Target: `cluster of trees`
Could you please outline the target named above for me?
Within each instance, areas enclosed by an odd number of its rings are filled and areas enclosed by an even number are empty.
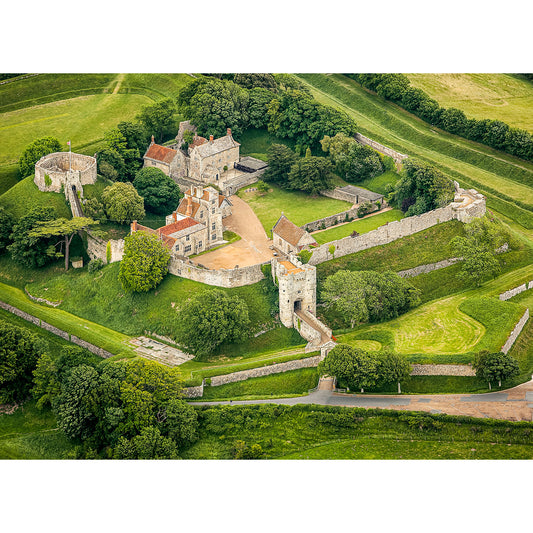
[[[354,271],[340,270],[325,279],[321,292],[321,298],[328,310],[336,311],[345,327],[354,327],[360,323],[388,320],[404,313],[410,309],[420,304],[420,290],[411,285],[408,281],[392,271],[379,272],[371,271]]]
[[[78,347],[67,347],[57,355],[41,354],[35,367],[32,393],[39,407],[51,406],[57,418],[58,427],[71,439],[78,441],[81,445],[83,457],[112,457],[120,459],[169,459],[177,457],[181,447],[186,446],[196,439],[197,429],[197,418],[194,409],[181,399],[182,384],[179,378],[179,371],[153,362],[142,360],[114,362],[103,360]]]
[[[486,119],[479,120],[472,118],[468,119],[463,111],[453,108],[444,108],[439,106],[438,102],[430,98],[423,90],[411,87],[409,79],[404,74],[346,74],[365,87],[375,92],[379,95],[400,105],[407,110],[426,121],[449,132],[486,145],[527,160],[533,160],[533,136],[527,131],[511,127],[502,121]]]
[[[333,184],[332,163],[326,158],[322,157],[312,156],[309,148],[306,152],[306,156],[303,158],[298,157],[289,147],[281,144],[271,144],[267,154],[269,166],[263,176],[263,180],[267,182],[276,184],[283,188],[297,190],[305,191],[311,194],[316,194],[323,190],[332,188]]]
[[[326,135],[334,135],[339,132],[352,136],[355,132],[355,123],[347,114],[315,101],[309,93],[303,89],[303,84],[291,75],[246,74],[214,76],[195,79],[181,90],[177,99],[178,107],[181,113],[195,124],[201,134],[224,135],[228,126],[237,136],[248,127],[266,128],[278,137],[294,139],[304,153],[307,147],[317,148],[320,140]]]
[[[119,275],[119,279],[125,292],[147,292],[159,285],[168,271],[168,265],[170,258],[170,252],[162,243],[158,238],[152,235],[139,231],[125,237],[124,255],[120,264]]]
[[[392,169],[394,163],[391,158],[386,158],[370,147],[359,144],[354,138],[348,136],[343,133],[337,133],[334,137],[326,136],[320,141],[323,151],[328,153],[337,173],[348,182],[353,183],[357,183],[376,176],[380,175],[388,169]]]
[[[144,200],[144,205],[151,213],[166,215],[176,209],[182,196],[179,187],[176,182],[159,169],[154,167],[145,167],[138,171],[133,182],[133,185],[139,194]]]
[[[519,375],[519,365],[517,360],[511,356],[502,352],[492,353],[486,350],[478,353],[474,359],[473,366],[476,371],[476,376],[481,378],[487,381],[489,385],[489,389],[491,389],[491,383],[497,381],[500,388],[502,381]]]
[[[447,205],[454,199],[455,189],[453,182],[436,168],[428,164],[409,158],[403,162],[403,169],[401,178],[397,183],[389,199],[390,202],[396,205],[408,216],[418,215]]]
[[[406,380],[409,376],[411,371],[411,365],[402,355],[389,351],[372,353],[361,349],[355,348],[347,344],[338,344],[329,353],[324,360],[319,363],[318,370],[320,374],[334,376],[344,384],[353,389],[360,389],[363,393],[365,389],[397,382],[398,393],[401,393],[401,382]]]
[[[209,355],[219,346],[224,343],[230,343],[242,341],[249,335],[250,322],[248,308],[245,301],[236,295],[229,295],[219,289],[212,289],[194,295],[178,309],[177,317],[180,343],[190,350],[198,357]]]
[[[506,244],[510,247],[515,247],[515,239],[501,222],[486,216],[482,218],[477,218],[465,225],[465,235],[455,237],[450,243],[456,256],[463,258],[461,270],[459,276],[474,283],[478,286],[485,281],[496,276],[501,269],[497,256],[499,249]]]

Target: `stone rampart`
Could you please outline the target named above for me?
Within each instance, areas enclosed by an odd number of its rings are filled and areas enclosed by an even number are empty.
[[[107,263],[107,243],[110,242],[111,256],[110,263],[121,261],[124,253],[124,239],[111,239],[107,241],[99,237],[97,237],[88,231],[87,234],[87,253],[91,259],[100,259],[106,263]]]
[[[529,309],[526,310],[522,317],[516,325],[503,346],[502,345],[501,351],[506,354],[507,354],[514,344],[516,340],[522,331],[523,328],[527,322],[529,318]]]
[[[223,269],[215,270],[205,269],[195,265],[188,261],[172,256],[169,265],[169,272],[174,275],[182,277],[210,285],[228,288],[237,287],[256,283],[264,278],[260,264],[243,267],[239,267],[232,269]]]
[[[403,160],[409,157],[408,156],[383,145],[359,133],[355,133],[354,137],[356,141],[363,145],[369,146],[381,153],[394,159],[398,167]]]
[[[106,358],[112,357],[114,355],[105,350],[79,338],[71,334],[70,338],[70,342],[76,344],[101,357]]]
[[[188,387],[184,388],[182,392],[184,397],[189,398],[199,398],[203,396],[204,384],[205,379],[200,386],[192,387]]]
[[[97,163],[95,158],[90,156],[75,153],[63,152],[56,152],[42,157],[35,165],[35,176],[34,181],[40,191],[59,192],[71,182],[81,188],[80,185],[93,184],[97,181]]]
[[[312,357],[280,363],[232,373],[211,378],[211,386],[217,386],[263,376],[311,367],[316,367],[323,358],[320,354]]]
[[[29,314],[23,311],[4,302],[0,301],[0,307],[5,310],[21,318],[38,326],[40,326],[40,319]]]
[[[533,287],[533,281],[532,281],[528,283],[530,284],[525,283],[517,287],[511,289],[504,292],[499,295],[499,299],[502,301],[505,301]]]
[[[313,345],[318,346],[320,345],[321,337],[321,333],[296,314],[293,314],[293,326],[299,333],[303,338]]]
[[[412,370],[410,374],[412,376],[466,376],[468,377],[475,376],[475,370],[469,365],[438,364],[412,364],[411,366]]]
[[[409,269],[401,271],[397,273],[400,277],[408,278],[431,272],[436,270],[450,266],[462,260],[461,258],[451,258],[434,263],[422,265]]]
[[[66,332],[47,323],[43,321],[40,322],[40,327],[58,336],[63,338],[68,341],[70,340],[70,335]]]

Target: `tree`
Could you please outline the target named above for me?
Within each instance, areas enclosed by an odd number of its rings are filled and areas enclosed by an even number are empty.
[[[37,268],[43,266],[50,261],[52,257],[51,250],[53,250],[55,242],[53,239],[45,237],[34,237],[29,234],[39,223],[53,220],[57,217],[52,207],[37,207],[30,210],[27,214],[20,218],[13,228],[11,236],[12,244],[7,247],[13,260],[29,268]]]
[[[158,214],[167,214],[175,210],[178,205],[181,196],[179,186],[161,170],[154,167],[145,167],[138,171],[134,180],[133,184],[140,196],[144,197],[144,202],[147,209]]]
[[[35,165],[42,157],[51,153],[58,152],[61,150],[61,145],[56,138],[49,136],[37,139],[28,145],[22,153],[18,162],[21,175],[23,178],[33,174],[35,170]]]
[[[168,271],[168,264],[170,257],[170,253],[158,239],[153,235],[148,234],[141,231],[138,231],[125,238],[124,254],[120,265],[119,274],[119,279],[125,292],[147,292],[158,286]]]
[[[249,93],[249,103],[248,107],[249,125],[256,128],[266,128],[268,124],[268,106],[275,97],[275,94],[270,90],[263,88],[254,88]]]
[[[357,183],[369,178],[375,177],[383,173],[385,169],[380,156],[375,150],[368,146],[361,145],[357,142],[351,144],[346,154],[340,157],[339,165],[344,171],[344,176],[347,182]]]
[[[30,237],[38,238],[41,237],[63,237],[65,264],[65,269],[67,272],[69,265],[69,260],[70,246],[73,236],[81,230],[99,223],[90,218],[82,217],[75,217],[69,220],[62,218],[44,222],[38,222],[29,233]]]
[[[112,181],[127,181],[126,174],[126,164],[121,154],[114,148],[110,148],[108,147],[98,152],[97,157],[98,173]]]
[[[105,162],[111,164],[114,168],[116,173],[120,175],[120,181],[133,181],[135,174],[139,169],[142,163],[140,158],[146,147],[148,141],[148,137],[142,124],[129,122],[121,122],[114,128],[105,132],[104,137],[106,141],[106,149],[115,153],[115,164],[111,159],[111,154],[104,155]],[[102,165],[100,170],[102,174],[111,179],[108,169]],[[120,155],[120,159],[117,158],[116,154]]]
[[[472,281],[478,286],[487,279],[496,276],[500,271],[500,264],[496,255],[496,250],[506,242],[510,244],[514,241],[508,231],[498,222],[489,220],[487,216],[475,219],[465,226],[465,237],[457,236],[450,243],[455,254],[463,258],[461,271],[458,275],[467,280]]]
[[[277,87],[278,85],[273,75],[266,73],[239,73],[234,75],[233,81],[240,86],[250,90],[257,88],[267,89],[272,92],[277,92]]]
[[[263,175],[263,180],[280,185],[282,187],[288,187],[288,177],[291,169],[297,159],[296,154],[288,147],[286,145],[273,143],[268,149],[267,153],[268,167]]]
[[[164,406],[164,415],[165,419],[163,423],[163,433],[176,442],[179,447],[188,445],[195,441],[198,437],[197,433],[198,427],[198,417],[195,409],[184,401],[179,399],[173,398]]]
[[[375,385],[379,379],[378,366],[378,359],[364,350],[358,349],[346,344],[338,344],[329,353],[324,360],[319,363],[318,368],[320,375],[328,375],[333,376],[346,382],[351,386],[360,389],[363,393],[365,388],[371,387]]]
[[[12,325],[0,319],[0,402],[21,401],[25,399],[30,389],[32,381],[32,373],[36,366],[38,359],[43,352],[45,347],[38,337],[25,328]]]
[[[0,254],[6,249],[8,245],[11,241],[10,237],[15,223],[15,220],[13,216],[5,210],[3,206],[0,206]]]
[[[230,296],[220,289],[215,289],[195,294],[178,310],[178,327],[180,334],[179,339],[198,356],[204,356],[213,352],[215,348],[225,342],[230,343],[244,339],[248,332],[249,323],[248,308],[244,300],[235,295]]]
[[[144,218],[145,214],[143,198],[139,195],[134,187],[131,183],[116,183],[106,187],[102,193],[102,200],[107,217],[112,221],[122,224],[130,223],[134,220],[140,220]]]
[[[121,437],[114,451],[114,459],[137,459],[141,460],[154,459],[178,459],[178,449],[175,442],[166,437],[162,436],[158,428],[152,426],[143,429],[140,434],[134,437],[130,440]]]
[[[176,103],[174,99],[169,97],[158,101],[150,105],[143,106],[140,113],[136,118],[144,127],[146,131],[155,135],[159,142],[163,141],[164,135],[175,128],[175,123]]]
[[[489,384],[490,390],[492,381],[497,381],[500,388],[502,381],[518,375],[520,371],[518,361],[511,356],[502,352],[496,353],[491,353],[486,350],[478,353],[473,362],[473,366],[476,371],[476,376],[485,379]]]
[[[378,370],[379,380],[383,383],[391,383],[396,382],[398,386],[398,394],[401,394],[401,382],[409,377],[411,372],[411,366],[404,356],[390,351],[378,352]]]
[[[104,223],[108,220],[105,214],[103,205],[98,199],[93,197],[86,200],[83,206],[83,210],[85,215],[90,218],[97,220],[101,223]]]
[[[332,166],[330,161],[322,157],[310,156],[302,159],[298,159],[291,169],[288,176],[288,182],[289,188],[305,191],[311,194],[318,194],[320,191],[332,188],[333,184]]]

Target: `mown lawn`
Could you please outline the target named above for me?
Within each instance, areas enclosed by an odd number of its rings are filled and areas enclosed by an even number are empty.
[[[267,162],[267,152],[271,144],[283,144],[294,150],[295,142],[291,139],[281,139],[269,133],[266,129],[249,128],[241,134],[237,140],[241,143],[240,152],[240,156],[250,156]]]
[[[527,228],[533,228],[533,202],[530,188],[533,184],[533,164],[481,145],[444,132],[429,125],[395,105],[365,90],[355,82],[341,75],[302,74],[298,76],[310,85],[311,91],[318,101],[346,111],[356,121],[358,130],[373,139],[401,152],[428,162],[436,166],[451,178],[457,180],[464,186],[476,188],[487,196],[488,205],[519,223]]]
[[[367,233],[380,227],[390,222],[399,220],[403,218],[403,213],[396,208],[391,210],[376,214],[338,226],[335,226],[326,230],[315,232],[312,235],[318,244],[322,244],[347,237],[356,230],[360,234]]]
[[[272,185],[269,193],[245,192],[245,187],[238,192],[238,196],[249,204],[261,222],[268,236],[271,237],[271,230],[282,213],[292,222],[298,226],[331,215],[345,211],[351,208],[350,203],[321,196],[312,196],[306,193],[298,191],[289,191]]]
[[[452,107],[464,111],[469,118],[500,120],[514,127],[527,130],[533,133],[533,116],[531,112],[533,105],[533,86],[531,82],[516,74],[480,73],[442,74],[419,73],[415,74],[406,74],[410,81],[412,86],[423,90],[443,107],[447,108]]]
[[[16,162],[27,145],[39,137],[52,136],[57,138],[67,151],[66,141],[71,140],[73,152],[79,151],[80,147],[87,145],[103,138],[104,132],[123,120],[131,120],[139,112],[142,105],[149,104],[152,100],[145,96],[133,94],[98,94],[57,101],[33,107],[11,111],[0,114],[0,143],[2,147],[2,152],[0,156],[0,165]]]

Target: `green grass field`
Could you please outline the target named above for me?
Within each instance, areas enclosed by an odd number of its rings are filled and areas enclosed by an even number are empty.
[[[284,144],[293,150],[295,144],[293,140],[289,139],[281,139],[269,133],[267,130],[263,129],[249,128],[237,139],[241,144],[240,152],[241,156],[251,156],[267,162],[267,151],[271,144]]]
[[[533,116],[531,112],[533,105],[533,83],[518,75],[508,74],[470,74],[466,73],[458,74],[426,74],[406,74],[410,81],[412,86],[423,90],[443,107],[447,108],[452,107],[464,111],[469,118],[501,120],[513,127],[524,129],[533,132]]]
[[[345,211],[351,207],[350,203],[321,196],[314,197],[302,192],[285,190],[273,185],[269,193],[244,192],[245,188],[238,191],[238,196],[247,202],[258,217],[268,235],[271,236],[270,231],[283,212],[287,218],[295,224],[300,226],[308,222],[341,212]]]
[[[312,235],[318,244],[322,244],[347,237],[354,231],[356,231],[361,234],[374,230],[386,223],[399,220],[403,217],[403,213],[397,209],[388,211],[350,222],[339,226],[335,226],[326,230],[315,232]]]
[[[488,205],[527,228],[533,228],[533,196],[530,191],[533,184],[533,164],[439,130],[429,125],[395,105],[365,90],[355,82],[341,75],[303,74],[299,78],[308,83],[315,98],[322,103],[344,110],[356,121],[358,131],[392,148],[435,165],[448,176],[459,181],[464,186],[477,188],[487,196]]]

